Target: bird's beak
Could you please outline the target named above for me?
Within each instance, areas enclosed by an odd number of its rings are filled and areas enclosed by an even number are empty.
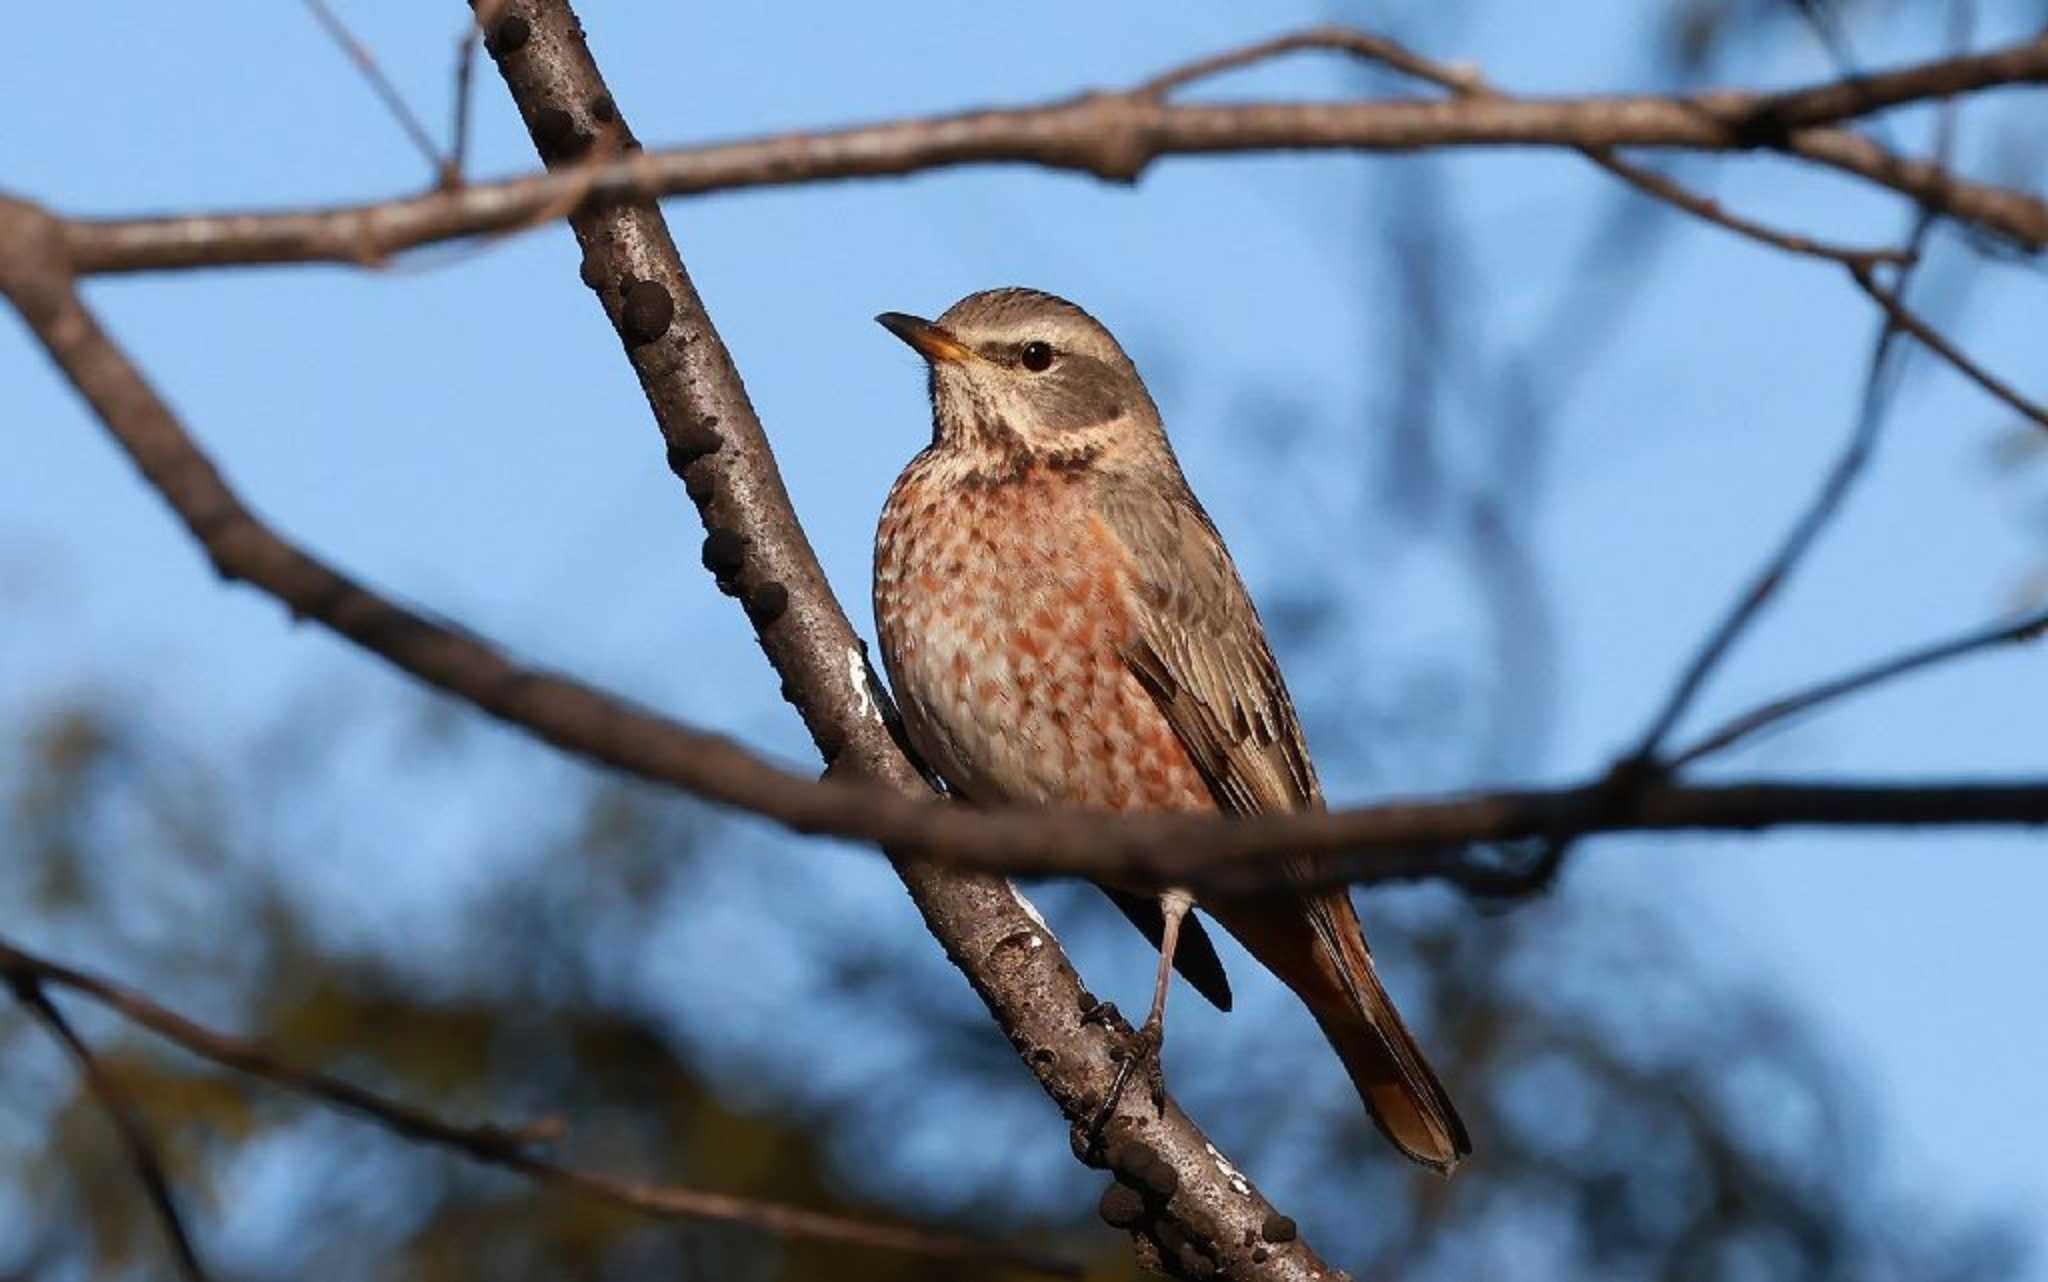
[[[975,353],[942,327],[920,317],[900,312],[884,312],[875,317],[876,321],[913,348],[930,362],[960,362],[974,357]]]

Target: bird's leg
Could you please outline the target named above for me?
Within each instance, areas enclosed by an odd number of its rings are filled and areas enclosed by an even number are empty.
[[[1164,921],[1152,1005],[1144,1023],[1126,1045],[1113,1053],[1119,1062],[1117,1074],[1089,1129],[1092,1136],[1100,1137],[1132,1075],[1141,1068],[1145,1072],[1155,1110],[1163,1113],[1165,1090],[1160,1054],[1163,1044],[1163,1021],[1178,937],[1183,920],[1194,902],[1186,890],[1171,890],[1159,897]],[[1087,1017],[1090,1021],[1104,1007],[1098,1007]]]

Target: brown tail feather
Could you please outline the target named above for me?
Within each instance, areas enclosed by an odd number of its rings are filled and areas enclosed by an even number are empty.
[[[1340,1057],[1378,1128],[1409,1158],[1447,1175],[1472,1151],[1464,1123],[1381,985],[1348,896],[1338,892],[1306,898],[1299,913],[1286,912],[1274,900],[1206,902],[1202,906],[1304,1000]]]
[[[1411,1158],[1448,1176],[1472,1149],[1464,1124],[1381,984],[1354,920],[1349,939],[1357,942],[1355,956],[1347,957],[1345,991],[1340,1002],[1310,1002],[1311,1010],[1338,1053],[1374,1119],[1386,1137]]]

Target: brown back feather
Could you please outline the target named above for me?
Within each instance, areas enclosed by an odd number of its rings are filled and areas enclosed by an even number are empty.
[[[1225,811],[1242,815],[1320,808],[1321,792],[1294,708],[1255,609],[1212,522],[1183,483],[1168,489],[1116,476],[1101,485],[1098,509],[1111,535],[1125,550],[1134,573],[1136,633],[1125,653],[1126,662],[1154,696]]]
[[[1124,659],[1152,695],[1226,814],[1250,815],[1323,808],[1325,803],[1294,707],[1257,613],[1212,522],[1171,466],[1167,485],[1113,473],[1099,482],[1097,509],[1109,532],[1124,548],[1133,574],[1135,628]],[[1321,954],[1320,963],[1279,976],[1302,993],[1337,1048],[1375,1120],[1396,1145],[1418,1160],[1447,1173],[1471,1149],[1462,1122],[1380,984],[1348,894],[1340,890],[1304,893],[1298,900]],[[1226,926],[1256,913],[1249,930],[1232,929],[1245,941],[1279,942],[1268,965],[1299,950],[1287,942],[1271,941],[1271,906],[1222,904]]]

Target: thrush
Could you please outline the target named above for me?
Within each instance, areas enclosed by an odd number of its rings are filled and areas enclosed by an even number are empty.
[[[1186,483],[1151,395],[1113,335],[1081,308],[1048,293],[1012,288],[970,294],[933,322],[894,311],[876,319],[926,359],[934,436],[892,486],[877,531],[873,600],[882,656],[912,744],[958,797],[981,803],[1055,804],[1103,810],[1221,811],[1238,816],[1323,808],[1322,792],[1289,694],[1255,608],[1217,531]],[[1303,889],[1271,896],[1205,896],[1200,907],[1303,1000],[1338,1054],[1380,1131],[1407,1157],[1447,1174],[1471,1149],[1463,1123],[1382,986],[1349,896],[1343,889]],[[1230,1009],[1229,985],[1188,890],[1101,887],[1161,951],[1153,998],[1136,1054],[1157,1056],[1172,968],[1221,1009]]]

